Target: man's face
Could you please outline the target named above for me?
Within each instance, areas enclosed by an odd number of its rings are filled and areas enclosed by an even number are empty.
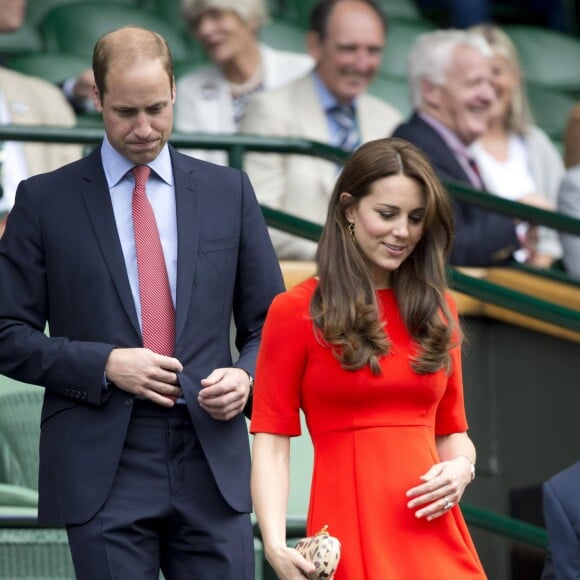
[[[104,95],[100,95],[98,89],[94,88],[94,103],[97,110],[102,111],[105,130],[111,145],[124,157],[136,164],[147,164],[157,157],[171,134],[173,122],[173,105],[175,98],[175,90],[165,69],[159,59],[138,61],[128,67],[112,62],[106,77],[106,90]]]
[[[27,0],[0,0],[0,32],[11,32],[16,31],[21,28],[23,22],[26,14],[26,10]]]
[[[432,115],[450,129],[467,145],[479,138],[487,129],[490,118],[491,108],[495,101],[496,97],[493,85],[493,78],[491,60],[470,46],[459,46],[455,50],[447,69],[446,79],[442,86],[433,85],[425,80],[425,101],[430,109],[426,111]]]
[[[381,61],[385,38],[382,22],[373,9],[363,3],[346,0],[337,4],[330,15],[326,37],[321,39],[314,31],[308,34],[308,50],[317,63],[317,72],[326,86],[339,102],[349,103],[364,92],[374,79]]]

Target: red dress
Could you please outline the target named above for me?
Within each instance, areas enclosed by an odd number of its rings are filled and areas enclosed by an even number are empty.
[[[264,327],[256,374],[251,431],[295,436],[300,434],[299,409],[303,409],[314,449],[314,463],[308,519],[308,533],[314,533],[327,523],[332,534],[342,542],[342,557],[335,580],[480,580],[486,578],[460,510],[456,507],[432,522],[415,518],[414,511],[407,508],[406,490],[421,483],[418,477],[439,461],[434,436],[467,430],[462,387],[460,347],[452,352],[454,371],[449,377],[444,371],[419,376],[409,367],[409,357],[416,349],[399,314],[392,290],[378,290],[377,297],[383,311],[391,347],[388,355],[381,359],[382,376],[373,375],[368,368],[353,372],[344,370],[329,348],[317,341],[309,315],[309,306],[317,281],[311,279],[276,297],[271,307]]]

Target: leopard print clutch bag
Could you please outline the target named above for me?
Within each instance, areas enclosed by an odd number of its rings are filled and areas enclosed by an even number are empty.
[[[339,540],[328,533],[328,526],[325,525],[319,532],[314,535],[303,538],[296,544],[295,549],[306,559],[314,563],[316,571],[307,576],[310,580],[332,580],[338,566],[341,550],[341,545]]]

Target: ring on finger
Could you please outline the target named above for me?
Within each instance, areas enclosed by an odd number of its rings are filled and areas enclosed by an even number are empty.
[[[443,509],[445,511],[447,511],[453,507],[454,503],[447,498],[444,498],[444,502]]]

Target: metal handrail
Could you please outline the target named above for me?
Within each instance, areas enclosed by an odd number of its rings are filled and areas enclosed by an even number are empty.
[[[514,541],[526,544],[547,551],[549,543],[547,531],[543,528],[512,517],[502,515],[465,502],[461,502],[460,508],[467,524],[468,524]],[[287,537],[292,538],[302,537],[306,535],[306,517],[288,517],[286,523]],[[254,531],[257,536],[261,537],[258,525],[254,524]]]
[[[297,138],[268,137],[243,134],[177,133],[172,134],[170,141],[175,147],[227,151],[229,166],[243,168],[243,156],[246,151],[259,152],[300,154],[319,157],[339,163],[345,161],[349,155],[341,150],[320,142]],[[568,233],[580,235],[580,220],[564,214],[512,201],[469,188],[461,184],[446,181],[445,184],[451,195],[455,198],[489,210],[527,220]],[[91,127],[42,127],[7,125],[0,125],[0,140],[9,140],[60,143],[73,143],[89,145],[98,143],[104,135],[103,129]]]

